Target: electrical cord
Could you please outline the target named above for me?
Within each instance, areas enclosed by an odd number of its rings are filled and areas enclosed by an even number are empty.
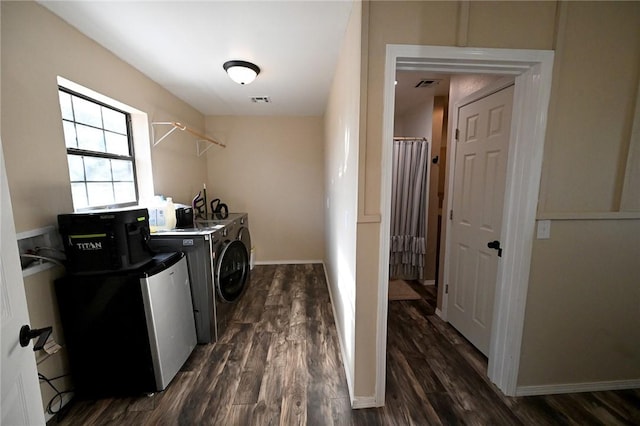
[[[64,394],[73,393],[73,390],[61,391],[51,382],[53,381],[70,375],[68,374],[64,374],[50,379],[38,372],[38,376],[40,380],[45,382],[57,393],[49,401],[46,408],[47,413],[55,415],[61,412],[63,408],[63,401],[62,397]],[[59,399],[59,405],[58,409],[54,411],[53,406],[56,399]]]
[[[64,251],[54,247],[36,247],[33,249],[27,249],[24,253],[20,253],[22,270],[29,266],[35,261],[38,260],[41,262],[49,262],[61,266],[65,266],[64,262],[66,257]],[[43,251],[47,251],[55,253],[62,254],[62,258],[58,256],[44,256],[40,254]]]
[[[19,255],[21,256],[19,257],[30,258],[50,262],[61,266],[65,266],[64,265],[59,259],[43,256],[32,254],[24,253]]]
[[[37,253],[44,250],[45,251],[51,251],[59,253],[65,254],[65,251],[62,249],[56,248],[54,247],[38,246],[34,249],[36,253]]]

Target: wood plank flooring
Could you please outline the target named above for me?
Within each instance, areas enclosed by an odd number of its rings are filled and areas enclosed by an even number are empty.
[[[331,307],[322,265],[257,265],[252,272],[248,290],[237,307],[230,325],[218,343],[197,346],[185,365],[165,391],[151,396],[73,401],[50,425],[391,425],[453,425],[462,424],[497,425],[553,425],[560,424],[599,425],[640,425],[640,390],[617,391],[514,398],[504,397],[486,378],[487,360],[451,327],[434,314],[435,288],[411,284],[424,298],[420,300],[390,302],[388,322],[387,380],[386,406],[381,408],[352,410]]]

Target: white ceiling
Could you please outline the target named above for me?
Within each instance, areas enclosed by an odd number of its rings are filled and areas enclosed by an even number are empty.
[[[352,5],[350,0],[314,1],[293,0],[285,1],[84,1],[40,1],[42,5],[189,104],[205,115],[323,115],[339,52]],[[241,86],[231,81],[222,68],[223,63],[232,59],[246,60],[257,64],[262,71],[252,84]],[[267,96],[272,99],[270,104],[257,104],[250,101],[251,96]]]

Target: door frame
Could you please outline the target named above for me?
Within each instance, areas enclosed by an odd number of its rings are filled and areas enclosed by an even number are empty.
[[[516,395],[518,372],[532,248],[542,165],[543,151],[551,86],[554,51],[534,50],[405,45],[388,44],[386,48],[382,133],[382,141],[390,140],[393,136],[396,70],[419,70],[446,73],[497,74],[514,76],[515,80],[511,134],[508,157],[502,231],[504,254],[498,267],[491,340],[489,354],[488,377],[506,395]],[[376,350],[376,406],[384,405],[385,393],[387,330],[391,180],[391,144],[382,143],[380,250],[379,254]],[[448,256],[449,247],[445,246],[445,263]],[[446,194],[449,207],[451,194]],[[446,311],[442,315],[446,321]],[[444,274],[448,273],[446,264]],[[443,300],[445,310],[447,301]]]

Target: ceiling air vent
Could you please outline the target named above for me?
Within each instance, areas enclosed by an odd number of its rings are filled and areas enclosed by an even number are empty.
[[[251,97],[251,101],[254,103],[271,103],[271,101],[270,97],[266,96],[254,96],[256,97]]]
[[[437,79],[423,79],[418,82],[415,86],[415,88],[423,88],[432,87],[438,85],[441,81]]]

